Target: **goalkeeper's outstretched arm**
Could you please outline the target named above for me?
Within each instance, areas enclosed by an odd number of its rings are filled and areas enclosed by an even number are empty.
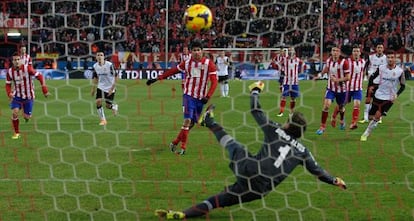
[[[319,180],[326,183],[337,186],[343,189],[347,188],[346,184],[342,179],[338,177],[334,177],[321,167],[318,164],[312,155],[310,151],[306,150],[305,168],[312,174],[318,177]]]

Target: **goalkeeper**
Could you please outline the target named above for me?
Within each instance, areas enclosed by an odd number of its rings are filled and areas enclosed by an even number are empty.
[[[331,175],[319,166],[308,149],[301,143],[298,140],[306,129],[306,121],[302,113],[295,112],[284,125],[270,121],[262,110],[259,101],[259,93],[264,89],[264,84],[259,81],[249,86],[251,93],[250,98],[251,112],[257,123],[262,129],[264,133],[264,141],[261,149],[256,155],[252,155],[245,147],[224,131],[223,127],[214,121],[213,114],[214,105],[210,105],[207,109],[202,123],[212,131],[221,145],[228,151],[231,162],[229,166],[235,175],[237,179],[235,183],[226,187],[223,191],[210,197],[204,201],[181,212],[177,211],[159,209],[155,211],[155,215],[169,219],[182,219],[206,215],[210,211],[216,208],[234,205],[260,199],[268,194],[284,180],[298,165],[302,165],[312,174],[318,177],[318,179],[326,183],[346,189],[346,184],[342,179]]]

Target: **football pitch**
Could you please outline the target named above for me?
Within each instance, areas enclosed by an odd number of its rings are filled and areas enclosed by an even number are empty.
[[[108,125],[98,126],[99,120],[96,112],[95,101],[90,92],[91,86],[88,80],[58,80],[47,82],[52,96],[46,99],[42,95],[37,81],[37,98],[34,105],[33,118],[27,123],[20,117],[21,139],[12,141],[11,114],[6,96],[1,99],[0,144],[1,163],[0,174],[0,220],[39,221],[85,220],[106,221],[158,220],[153,211],[158,208],[182,210],[215,194],[235,180],[228,166],[227,154],[205,127],[196,126],[191,130],[186,156],[176,156],[169,151],[168,144],[176,136],[182,124],[181,89],[180,81],[161,81],[149,87],[145,85],[145,80],[120,80],[117,89],[116,100],[119,105],[119,116],[112,116],[111,110],[106,110]],[[208,215],[194,220],[240,221],[263,220],[302,220],[306,221],[335,220],[414,220],[414,98],[413,81],[408,81],[406,89],[366,143],[358,140],[368,124],[359,124],[359,128],[352,131],[348,129],[351,119],[352,105],[348,105],[346,115],[347,129],[343,131],[328,126],[324,135],[316,135],[319,124],[326,81],[301,81],[301,97],[297,103],[297,109],[306,115],[309,125],[302,141],[310,150],[320,165],[333,175],[341,177],[346,181],[349,189],[343,190],[319,181],[300,166],[280,185],[264,199],[241,205],[215,210]],[[262,132],[249,113],[249,95],[247,87],[252,81],[230,81],[230,98],[219,98],[219,87],[210,102],[216,105],[215,118],[229,133],[255,153],[261,145]],[[265,81],[266,86],[260,100],[263,108],[273,120],[282,123],[287,120],[287,114],[283,117],[277,117],[280,95],[277,81]]]

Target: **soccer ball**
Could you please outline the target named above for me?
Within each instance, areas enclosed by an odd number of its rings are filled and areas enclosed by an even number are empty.
[[[194,4],[187,8],[187,10],[185,11],[183,19],[186,29],[192,32],[196,32],[205,31],[209,29],[212,25],[213,16],[211,10],[206,6],[202,4]]]
[[[257,16],[256,15],[258,11],[257,7],[255,6],[257,5],[251,4],[250,5],[250,12],[253,16]]]

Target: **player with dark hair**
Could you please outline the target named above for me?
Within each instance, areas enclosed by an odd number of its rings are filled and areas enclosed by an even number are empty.
[[[118,78],[118,74],[115,70],[113,63],[105,60],[105,56],[103,52],[96,52],[96,62],[93,66],[93,85],[91,91],[91,95],[96,97],[96,106],[100,121],[99,125],[103,126],[107,124],[106,118],[104,110],[102,106],[103,99],[105,99],[106,108],[111,109],[114,115],[118,115],[118,105],[114,102],[116,90],[116,85]]]
[[[336,100],[337,104],[331,119],[331,124],[334,128],[336,125],[336,115],[339,111],[340,117],[340,129],[345,130],[345,122],[344,120],[347,91],[347,82],[349,79],[349,65],[347,60],[340,57],[341,51],[340,47],[333,47],[331,50],[331,57],[327,59],[326,64],[321,73],[323,74],[328,73],[328,81],[325,94],[323,106],[321,114],[321,123],[320,128],[315,132],[319,135],[323,134],[326,129],[326,124],[328,117],[329,113],[329,109],[331,105],[333,100]],[[318,78],[314,78],[315,80]]]
[[[171,151],[181,155],[185,154],[189,132],[190,130],[198,121],[204,106],[209,100],[214,93],[218,83],[217,76],[216,67],[213,60],[210,59],[203,56],[203,43],[198,40],[194,40],[191,45],[191,58],[187,60],[182,61],[177,67],[169,69],[155,79],[150,79],[145,83],[149,86],[157,81],[165,79],[170,76],[174,75],[183,71],[185,72],[185,78],[183,95],[184,115],[184,120],[180,131],[175,139],[169,145]],[[177,146],[181,141],[181,150],[177,151]],[[210,86],[207,85],[210,81]]]
[[[348,58],[348,62],[350,67],[350,79],[348,82],[348,104],[353,99],[353,106],[352,119],[350,127],[351,130],[357,129],[357,122],[359,117],[360,109],[360,105],[362,97],[362,93],[365,65],[365,60],[361,56],[361,51],[360,46],[354,45],[352,49],[352,54],[350,58]]]
[[[221,98],[222,97],[229,97],[229,86],[228,82],[229,76],[228,70],[230,65],[231,65],[231,62],[229,57],[225,55],[225,51],[220,51],[219,54],[216,59],[215,62],[217,69],[218,80],[220,87]]]
[[[286,99],[289,95],[290,99],[290,114],[294,112],[295,107],[296,103],[296,98],[300,96],[299,89],[299,73],[300,71],[304,72],[306,67],[304,62],[300,58],[296,56],[295,48],[292,47],[288,49],[288,56],[286,56],[282,59],[283,65],[282,64],[283,69],[282,73],[284,73],[284,77],[282,83],[282,93],[280,103],[280,109],[278,117],[283,117],[286,104]]]
[[[383,65],[380,65],[376,72],[372,74],[369,80],[370,84],[373,84],[374,79],[378,79],[378,86],[373,97],[372,106],[369,113],[369,117],[370,121],[368,126],[364,132],[361,136],[360,141],[367,141],[368,135],[369,137],[373,130],[377,125],[379,121],[382,116],[386,116],[388,112],[392,106],[395,100],[405,89],[405,78],[404,71],[396,62],[395,51],[387,51],[386,54],[387,60],[387,64]]]
[[[223,191],[215,195],[211,196],[202,202],[190,207],[183,211],[177,211],[158,209],[155,211],[155,215],[169,219],[184,219],[206,215],[212,210],[216,208],[225,207],[244,203],[260,199],[264,197],[277,187],[299,165],[304,166],[310,173],[314,175],[323,182],[346,189],[346,183],[340,178],[334,177],[318,165],[311,153],[298,139],[302,136],[306,129],[307,123],[302,113],[294,112],[285,124],[282,125],[270,120],[263,111],[259,102],[259,95],[265,84],[259,81],[254,83],[249,86],[251,92],[250,101],[251,113],[256,121],[263,131],[264,135],[264,141],[262,147],[256,155],[250,154],[243,144],[239,143],[232,137],[224,131],[223,127],[214,121],[213,114],[214,105],[210,105],[203,118],[203,125],[209,128],[221,145],[228,151],[230,160],[230,167],[237,179],[235,183],[226,187]]]
[[[14,131],[12,139],[20,139],[19,122],[19,112],[22,108],[24,117],[26,122],[31,118],[34,101],[35,97],[34,86],[32,78],[33,76],[40,82],[44,96],[48,98],[49,94],[43,75],[33,69],[32,65],[28,64],[23,64],[20,55],[17,53],[13,53],[12,60],[13,66],[9,68],[6,76],[5,86],[7,95],[11,101],[10,106],[12,110],[12,119],[11,119]]]
[[[378,45],[377,43],[375,50],[377,51],[373,54],[369,55],[368,61],[366,63],[366,74],[368,78],[368,79],[376,72],[380,65],[385,65],[387,62],[387,58],[385,54],[384,53],[384,47],[383,43],[379,43]],[[375,91],[378,87],[379,81],[379,79],[377,78],[370,81],[369,81],[366,92],[365,102],[365,106],[363,119],[358,122],[360,123],[364,123],[369,122],[369,114],[372,103],[372,100],[375,93]]]

